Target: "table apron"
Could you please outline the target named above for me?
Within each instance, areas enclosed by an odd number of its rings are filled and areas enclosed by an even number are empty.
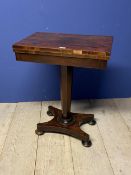
[[[51,64],[60,65],[69,66],[80,67],[102,69],[106,68],[107,64],[107,61],[105,60],[100,60],[87,58],[83,58],[67,57],[54,56],[44,55],[34,54],[18,53],[16,51],[15,55],[16,53],[16,60],[19,61],[33,62],[40,63]]]

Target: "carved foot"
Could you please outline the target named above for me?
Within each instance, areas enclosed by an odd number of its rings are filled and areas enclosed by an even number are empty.
[[[91,147],[92,143],[89,139],[88,141],[82,141],[82,145],[86,147]]]
[[[44,132],[42,131],[35,130],[35,133],[39,136],[44,134]]]
[[[54,108],[53,106],[48,106],[48,108],[47,115],[50,116],[54,116],[54,112],[53,114],[54,110],[53,112]]]
[[[87,123],[90,125],[95,125],[96,124],[96,120],[94,119],[91,120]]]

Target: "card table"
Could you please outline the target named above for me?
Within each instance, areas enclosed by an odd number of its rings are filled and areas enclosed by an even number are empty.
[[[105,69],[108,61],[111,55],[112,44],[113,38],[112,36],[103,36],[85,35],[69,34],[57,33],[37,32],[25,38],[20,41],[13,44],[13,50],[15,53],[17,61],[21,61],[50,64],[60,65],[61,73],[61,110],[49,105],[47,113],[49,116],[53,116],[53,119],[47,122],[43,123],[38,123],[36,131],[35,131],[37,135],[42,135],[46,132],[57,133],[65,134],[76,138],[80,140],[85,147],[90,147],[92,144],[89,135],[80,129],[80,126],[86,123],[90,125],[95,125],[96,123],[95,119],[93,114],[83,114],[71,112],[71,103],[72,81],[72,77],[73,67],[80,67],[96,69]]]

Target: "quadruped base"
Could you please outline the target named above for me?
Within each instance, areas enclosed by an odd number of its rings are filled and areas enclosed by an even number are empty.
[[[49,106],[48,109],[47,113],[49,116],[53,116],[55,117],[51,120],[47,122],[43,123],[38,123],[37,126],[37,130],[35,131],[37,135],[42,135],[46,132],[53,133],[59,133],[74,137],[82,141],[83,146],[88,147],[90,147],[92,144],[90,140],[89,135],[80,129],[80,126],[87,123],[90,125],[95,125],[96,123],[95,119],[93,114],[86,114],[74,113],[70,112],[66,118],[65,120],[62,115],[62,110],[56,108],[52,106]]]

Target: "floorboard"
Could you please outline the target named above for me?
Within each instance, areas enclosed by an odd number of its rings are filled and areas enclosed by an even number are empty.
[[[116,108],[115,104],[113,100],[94,100],[92,101],[91,102],[91,109],[92,111],[95,115],[98,121],[97,121],[100,132],[103,139],[103,142],[105,146],[110,161],[115,175],[129,175],[131,171],[131,133],[130,133],[128,128],[120,114],[117,107]]]
[[[90,138],[92,142],[92,147],[89,148],[83,147],[80,141],[73,138],[70,138],[71,142],[73,158],[74,165],[75,175],[98,175],[113,175],[114,173],[107,155],[106,150],[104,146],[103,141],[97,125],[91,126],[87,124],[85,124],[80,128],[90,135]],[[72,110],[79,113],[91,113],[91,111],[89,109],[89,102],[87,101],[77,101],[79,102],[74,102],[72,106]]]
[[[34,131],[36,127],[36,122],[37,124],[40,120],[40,110],[41,103],[22,103],[18,103],[11,126],[10,127],[2,153],[0,157],[0,174],[3,175],[34,175],[35,163],[36,159],[37,143],[38,136],[37,135],[36,136]],[[28,104],[29,104],[29,108],[28,109]]]
[[[59,175],[57,174],[64,175],[74,175],[73,165],[72,158],[70,143],[70,140],[68,136],[66,136],[59,134],[46,133],[42,136],[39,136],[38,146],[37,159],[35,174],[36,175]],[[47,114],[46,113],[49,105],[53,105],[56,107],[60,108],[60,103],[58,102],[43,102],[42,109],[42,115],[41,122],[45,122],[51,119],[52,117],[47,116]]]
[[[10,104],[12,103],[8,104],[9,103],[0,103],[0,155],[2,152],[2,148],[3,150],[4,145],[7,135],[9,128],[13,118],[16,106],[16,104],[14,103]]]
[[[88,148],[83,147],[80,141],[71,137],[59,134],[46,133],[42,136],[38,136],[35,134],[36,124],[40,122],[44,122],[50,120],[52,117],[47,116],[46,112],[49,104],[60,108],[60,102],[43,102],[9,103],[0,103],[0,175],[75,175],[130,175],[131,169],[131,101],[131,98],[125,99],[91,100],[73,101],[72,106],[72,112],[90,113],[94,113],[97,121],[97,125],[93,126],[86,124],[80,127],[89,134],[92,141],[92,147]]]
[[[131,98],[128,98],[124,99],[114,99],[116,106],[117,104],[118,110],[125,121],[125,122],[128,127],[130,132],[131,132]]]

